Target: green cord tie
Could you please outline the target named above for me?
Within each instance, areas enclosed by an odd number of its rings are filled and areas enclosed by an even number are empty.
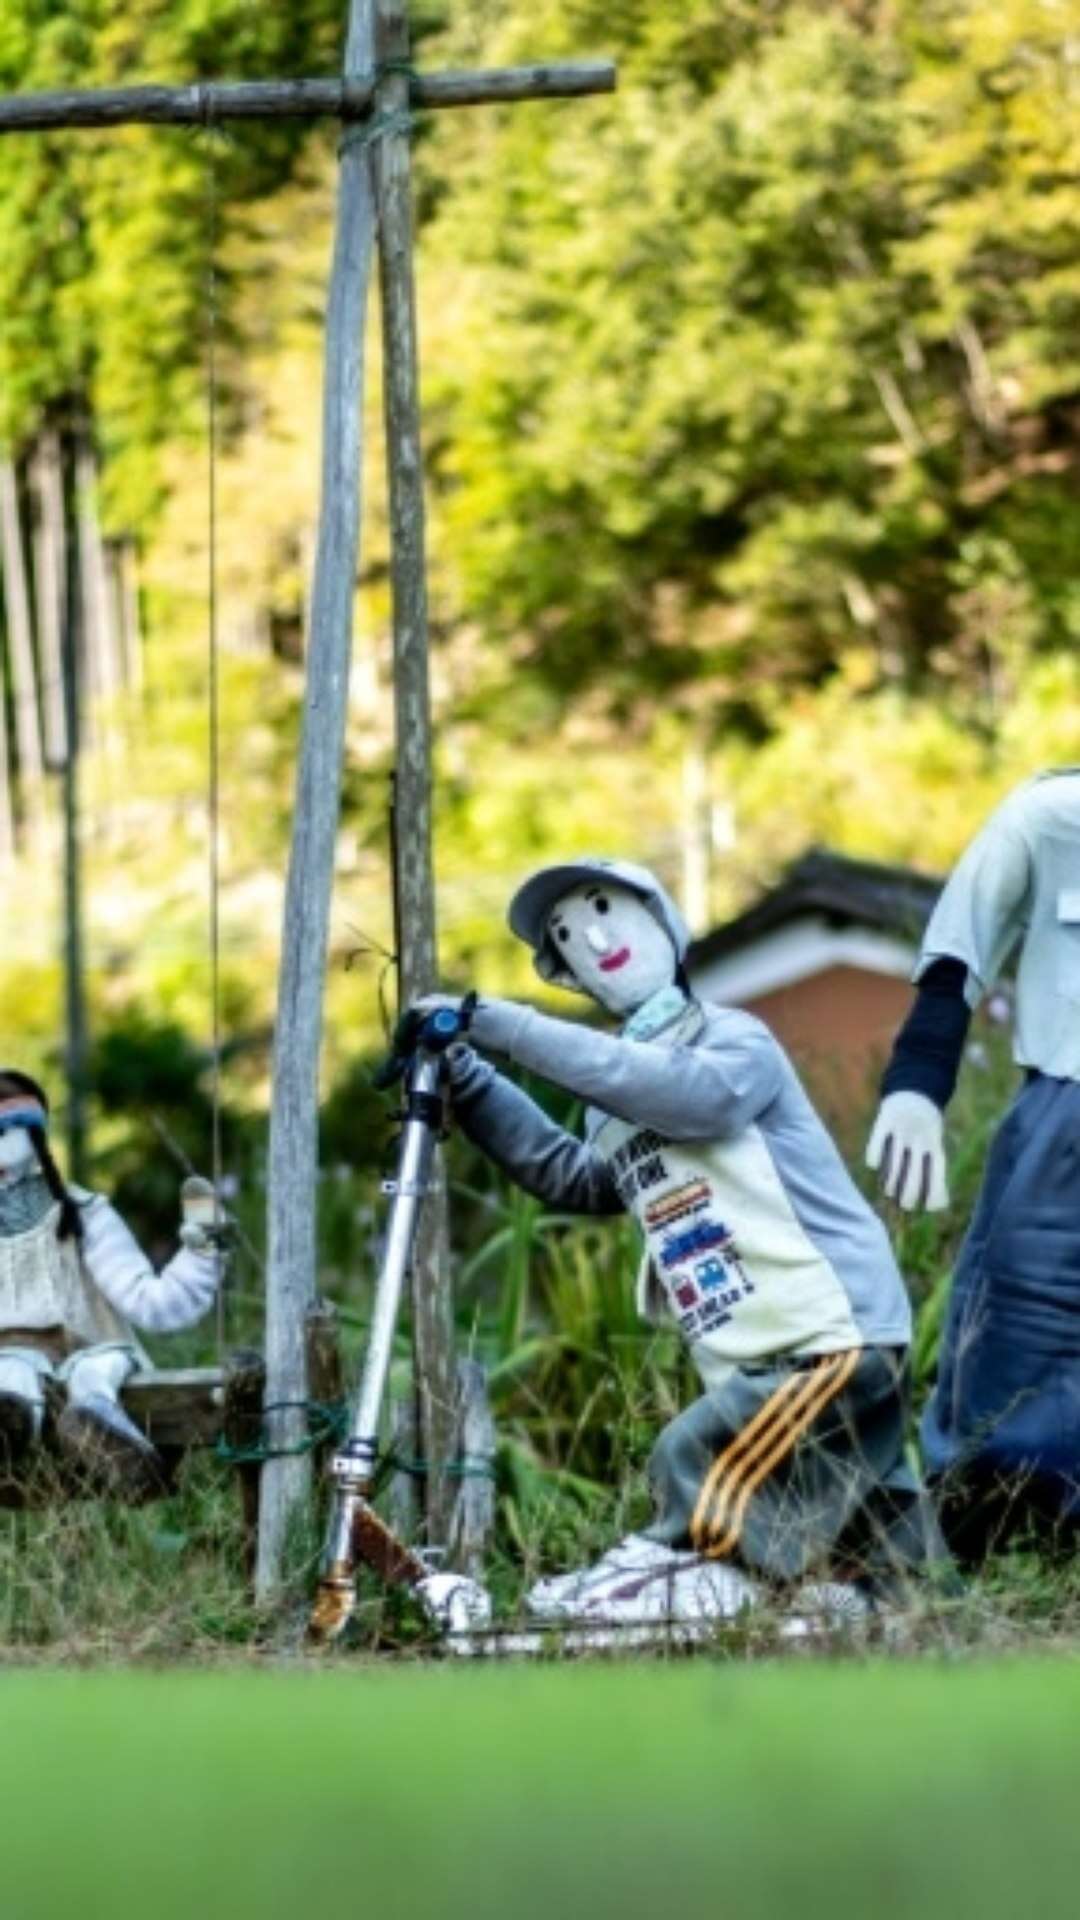
[[[407,109],[376,115],[367,122],[351,128],[341,139],[338,150],[340,156],[355,148],[369,148],[382,139],[398,134],[409,135],[418,117]]]
[[[453,1478],[495,1478],[494,1463],[482,1456],[468,1454],[452,1460],[430,1461],[420,1458],[411,1459],[392,1453],[383,1457],[379,1468],[384,1472],[398,1471],[420,1479],[437,1472]]]
[[[218,1438],[213,1450],[219,1459],[230,1465],[260,1464],[270,1459],[303,1455],[328,1445],[344,1442],[348,1431],[348,1408],[344,1402],[326,1403],[308,1400],[286,1400],[267,1404],[262,1415],[293,1409],[302,1409],[307,1413],[308,1433],[293,1445],[273,1446],[265,1437],[244,1445],[234,1446],[223,1437]],[[423,1478],[440,1472],[450,1478],[494,1478],[494,1463],[482,1456],[467,1454],[460,1458],[438,1461],[407,1457],[391,1452],[380,1457],[376,1478],[379,1485],[395,1470],[416,1478]]]
[[[221,1436],[215,1444],[214,1451],[219,1459],[231,1465],[256,1464],[270,1459],[303,1455],[329,1444],[340,1442],[346,1435],[348,1423],[348,1409],[344,1403],[324,1403],[306,1400],[287,1400],[267,1404],[262,1411],[264,1415],[289,1409],[304,1409],[308,1418],[308,1433],[294,1445],[272,1446],[265,1438],[240,1446],[234,1446]]]
[[[419,71],[408,57],[397,57],[378,62],[375,68],[375,77],[377,81],[387,76],[396,74],[406,76],[411,84],[419,80],[421,76]]]

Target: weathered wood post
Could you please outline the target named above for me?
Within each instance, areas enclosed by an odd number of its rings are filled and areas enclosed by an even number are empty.
[[[364,336],[375,222],[369,151],[356,131],[346,131],[341,144],[334,244],[326,321],[321,498],[303,722],[287,883],[274,1050],[268,1193],[267,1327],[267,1433],[274,1448],[300,1448],[306,1445],[308,1381],[305,1342],[306,1316],[315,1299],[318,1082],[325,970],[347,707],[360,517]],[[311,1492],[311,1455],[299,1450],[269,1458],[263,1468],[256,1578],[257,1600],[268,1604],[282,1589],[289,1530],[306,1516]],[[372,0],[350,0],[344,68],[346,81],[372,68]]]
[[[435,897],[432,849],[432,782],[424,498],[414,273],[410,127],[409,35],[405,0],[375,0],[376,110],[382,130],[372,153],[377,202],[391,554],[396,762],[394,851],[398,910],[398,975],[404,1006],[438,985]],[[424,1504],[429,1541],[446,1542],[455,1491],[446,1471],[455,1441],[457,1383],[450,1279],[449,1226],[445,1174],[438,1158],[416,1245],[411,1279],[415,1397],[420,1454],[428,1463]]]

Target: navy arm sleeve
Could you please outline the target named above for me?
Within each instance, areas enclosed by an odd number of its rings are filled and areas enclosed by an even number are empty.
[[[921,977],[915,1002],[897,1037],[881,1086],[883,1096],[898,1091],[913,1091],[923,1094],[944,1110],[954,1090],[971,1017],[965,993],[968,971],[962,960],[949,956],[936,958]]]

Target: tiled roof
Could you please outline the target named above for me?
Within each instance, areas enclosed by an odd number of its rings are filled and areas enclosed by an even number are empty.
[[[869,928],[917,943],[944,881],[907,868],[851,859],[822,849],[813,849],[793,864],[780,882],[748,910],[693,942],[687,959],[691,970],[742,949],[761,936],[805,915],[823,916],[837,927]]]

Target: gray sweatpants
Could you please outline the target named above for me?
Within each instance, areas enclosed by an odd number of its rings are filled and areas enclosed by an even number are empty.
[[[888,1579],[946,1558],[933,1513],[903,1453],[907,1411],[905,1355],[901,1350],[871,1347],[804,1359],[737,1367],[719,1389],[706,1393],[662,1430],[648,1467],[657,1513],[648,1535],[668,1545],[734,1561],[774,1580],[789,1581],[821,1569],[848,1578]]]

